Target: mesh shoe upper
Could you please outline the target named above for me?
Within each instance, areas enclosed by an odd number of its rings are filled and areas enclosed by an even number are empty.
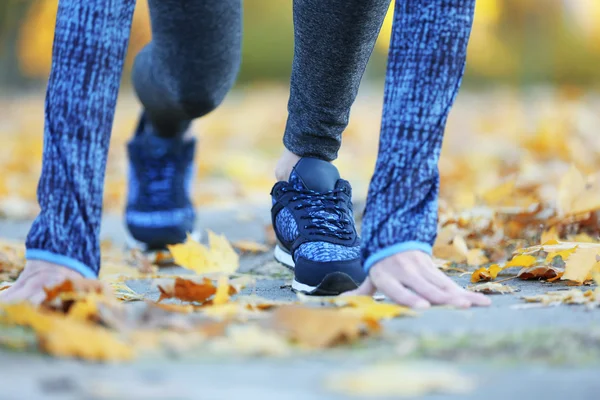
[[[274,205],[272,209],[275,232],[283,248],[291,254],[296,265],[296,276],[304,264],[310,264],[311,275],[321,275],[339,270],[348,274],[358,283],[364,279],[360,262],[360,240],[356,232],[353,219],[350,184],[341,178],[333,165],[324,161],[313,159],[303,164],[304,157],[293,171],[288,182],[278,182],[274,187],[272,193]],[[329,266],[322,268],[322,272],[316,272],[316,265]],[[314,282],[323,277],[315,276]]]
[[[190,199],[190,192],[193,175],[193,163],[195,147],[195,140],[168,139],[149,134],[143,134],[144,125],[143,118],[136,136],[128,145],[128,150],[130,165],[128,199],[125,216],[128,228],[134,238],[153,247],[161,248],[166,245],[184,241],[187,233],[193,230],[195,219],[195,212]]]

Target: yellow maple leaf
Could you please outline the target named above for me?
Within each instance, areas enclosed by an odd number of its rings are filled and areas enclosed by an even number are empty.
[[[185,243],[168,246],[175,263],[198,274],[221,273],[231,275],[239,268],[239,257],[227,239],[222,235],[218,235],[208,230],[209,242],[209,247],[205,246],[188,237]]]
[[[549,253],[544,262],[549,263],[553,261],[555,257],[560,256],[563,261],[566,261],[570,255],[576,251],[577,247],[573,248]]]
[[[586,180],[582,174],[576,167],[572,165],[569,170],[562,178],[559,184],[557,204],[559,211],[564,216],[584,213],[600,209],[600,192],[598,188],[597,180],[588,186]]]
[[[471,278],[471,283],[476,283],[482,281],[489,281],[495,279],[500,271],[502,271],[503,268],[496,264],[492,264],[489,268],[482,267],[472,273]]]
[[[396,304],[386,303],[376,301],[372,296],[341,296],[335,300],[335,305],[344,305],[346,304],[352,307],[351,310],[359,312],[364,318],[378,321],[382,319],[389,319],[404,315],[413,316],[418,315],[408,307],[400,306]]]
[[[221,276],[218,281],[218,283],[215,295],[213,299],[213,305],[220,305],[224,304],[228,302],[230,297],[229,295],[230,289],[229,281],[227,276]]]
[[[461,263],[466,261],[468,256],[469,251],[466,242],[462,236],[456,236],[450,241],[449,245],[440,240],[434,246],[433,251],[436,257],[445,260]]]
[[[514,257],[507,263],[506,263],[502,269],[505,269],[515,267],[529,267],[535,264],[537,259],[533,256],[529,255],[519,255]]]
[[[73,318],[66,317],[61,314],[38,310],[28,303],[4,305],[1,308],[3,314],[2,319],[3,323],[30,327],[37,333],[41,349],[52,355],[63,357],[74,357],[96,361],[118,361],[131,359],[134,355],[130,346],[117,338],[114,334],[105,328]]]
[[[581,283],[585,282],[587,280],[591,279],[593,272],[600,271],[600,264],[597,260],[597,257],[600,253],[600,249],[596,248],[579,248],[572,254],[568,258],[565,262],[565,271],[561,279]]]

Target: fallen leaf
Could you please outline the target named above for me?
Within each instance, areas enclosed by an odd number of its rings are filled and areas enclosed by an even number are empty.
[[[516,267],[529,267],[535,264],[536,262],[536,257],[529,255],[518,255],[514,257],[509,261],[509,262],[504,265],[502,269],[504,269]]]
[[[128,286],[123,282],[111,282],[110,285],[116,298],[120,300],[125,302],[136,301],[140,301],[144,299],[143,295],[135,292]]]
[[[471,283],[476,283],[482,281],[489,281],[495,279],[500,271],[504,269],[496,264],[492,264],[489,268],[482,267],[472,273],[471,278]]]
[[[353,312],[358,311],[363,318],[371,319],[376,321],[393,318],[400,316],[416,316],[417,314],[409,308],[395,304],[378,302],[370,296],[341,296],[336,298],[335,303],[337,305],[349,305]]]
[[[159,302],[165,299],[176,298],[183,301],[203,303],[216,293],[216,289],[211,279],[203,278],[202,283],[197,283],[188,279],[176,278],[172,285],[159,285],[158,288],[160,292]]]
[[[326,378],[325,385],[329,390],[350,396],[407,397],[417,397],[429,394],[465,394],[475,389],[474,381],[461,374],[452,368],[445,366],[433,364],[404,364],[398,365],[392,364],[390,365],[378,365],[365,367],[361,369],[334,374]]]
[[[570,255],[576,251],[577,247],[573,248],[549,253],[544,262],[549,263],[553,261],[555,257],[560,256],[563,261],[566,261]]]
[[[459,263],[465,262],[467,259],[469,250],[465,241],[462,236],[457,236],[452,239],[451,244],[439,244],[434,247],[433,251],[436,257],[441,259]]]
[[[66,317],[61,314],[39,311],[26,302],[18,304],[4,305],[0,308],[3,314],[2,321],[7,324],[31,327],[37,333],[40,347],[44,351],[52,355],[63,357],[72,357],[95,361],[115,361],[130,360],[134,355],[131,347],[121,340],[114,334],[105,328],[75,319]]]
[[[240,240],[232,243],[233,247],[242,252],[243,253],[265,253],[271,249],[267,246],[257,242],[246,240]]]
[[[566,216],[594,211],[600,209],[600,192],[596,178],[592,184],[587,184],[586,179],[576,167],[572,165],[567,173],[562,177],[559,185],[558,202],[558,209],[561,214]]]
[[[337,310],[333,309],[310,308],[298,306],[286,306],[276,309],[272,316],[272,327],[300,344],[310,347],[317,348],[329,347],[341,343],[349,343],[358,339],[363,333],[367,333],[368,329],[365,324],[361,313],[341,313]]]
[[[572,254],[571,254],[565,262],[565,268],[564,273],[561,279],[581,283],[592,278],[592,274],[595,270],[600,272],[600,264],[597,260],[597,255],[600,254],[600,249],[596,248],[579,248]]]
[[[556,278],[559,274],[565,272],[560,268],[555,267],[548,265],[540,265],[521,269],[517,275],[520,279],[525,280],[542,279],[546,280],[550,280]]]
[[[517,289],[507,285],[500,283],[491,282],[487,282],[487,283],[469,286],[468,285],[467,290],[487,294],[505,294],[514,293]]]
[[[226,304],[229,300],[229,293],[230,289],[229,280],[227,276],[223,276],[218,279],[218,284],[215,295],[213,300],[213,304],[217,306],[218,305]]]
[[[546,306],[558,305],[562,303],[567,304],[584,304],[593,302],[596,300],[594,291],[589,290],[584,292],[579,289],[573,289],[566,291],[560,291],[548,292],[545,294],[529,296],[524,296],[523,299],[527,302],[541,303]]]
[[[218,352],[232,354],[237,356],[241,354],[246,355],[262,356],[266,355],[273,356],[280,356],[287,355],[291,349],[286,338],[277,333],[260,327],[256,325],[247,325],[245,326],[230,326],[225,337],[214,340],[210,343],[211,350]]]
[[[224,236],[208,231],[209,247],[205,246],[195,241],[189,235],[185,243],[168,246],[176,264],[200,274],[215,273],[219,273],[231,275],[239,268],[239,257],[231,245]]]
[[[467,256],[467,263],[469,266],[473,266],[478,267],[489,262],[489,260],[485,255],[483,250],[481,249],[472,249],[468,251]]]
[[[541,234],[540,242],[545,245],[547,242],[554,241],[558,244],[559,238],[559,234],[558,234],[556,226],[552,226],[551,228],[545,231]]]
[[[83,297],[90,293],[102,294],[106,294],[106,287],[102,282],[95,280],[80,278],[82,279],[70,280],[66,280],[59,284],[48,288],[44,287],[46,297],[43,303],[48,304],[63,295],[69,295],[69,298],[72,299],[78,296]]]

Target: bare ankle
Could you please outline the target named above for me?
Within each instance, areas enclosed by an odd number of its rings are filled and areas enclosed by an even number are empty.
[[[276,166],[275,171],[275,176],[278,181],[287,181],[294,167],[300,159],[301,157],[285,149]]]

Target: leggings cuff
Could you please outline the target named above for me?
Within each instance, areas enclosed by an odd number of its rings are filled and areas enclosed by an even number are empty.
[[[81,274],[84,278],[97,279],[97,273],[90,267],[79,261],[70,257],[54,253],[46,250],[36,249],[27,249],[25,254],[26,260],[39,260],[61,265]]]

